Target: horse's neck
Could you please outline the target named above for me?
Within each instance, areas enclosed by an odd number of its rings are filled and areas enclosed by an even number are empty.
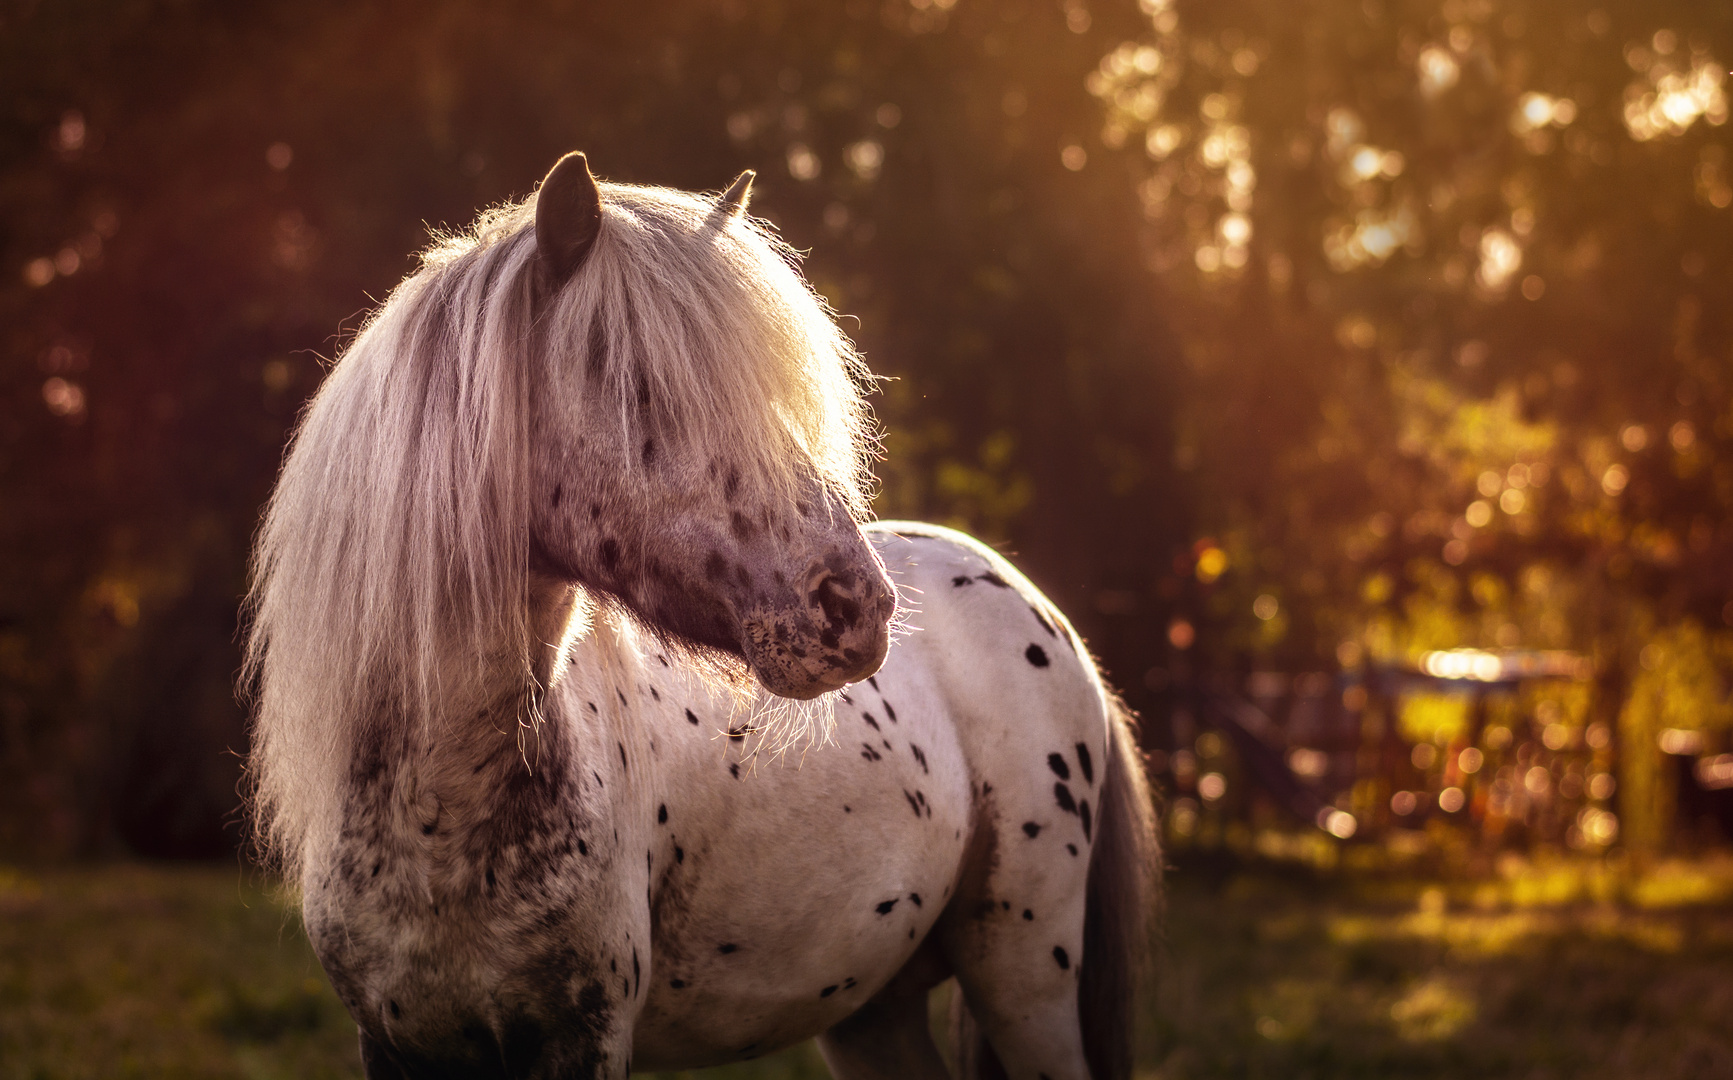
[[[399,795],[431,812],[434,803],[464,820],[484,808],[492,793],[490,787],[509,771],[527,768],[539,744],[550,738],[570,741],[573,727],[596,719],[559,706],[557,688],[570,664],[620,664],[618,634],[599,632],[581,593],[569,584],[537,578],[528,589],[530,650],[527,660],[514,644],[502,642],[498,653],[478,659],[453,649],[440,666],[450,676],[433,715],[412,719],[402,730],[401,763],[408,768]]]

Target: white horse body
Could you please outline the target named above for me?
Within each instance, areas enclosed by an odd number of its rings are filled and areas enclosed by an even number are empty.
[[[631,627],[600,621],[576,644],[550,695],[543,745],[528,754],[569,759],[578,774],[579,805],[546,804],[546,821],[579,816],[585,853],[569,859],[564,903],[582,897],[581,927],[608,926],[617,936],[592,939],[590,963],[627,1015],[608,1015],[598,1033],[602,1058],[652,1069],[701,1067],[757,1056],[829,1030],[883,990],[924,945],[931,953],[910,972],[923,990],[955,971],[979,1009],[1003,986],[1024,1006],[1004,1033],[1014,1075],[1079,1076],[1075,981],[1083,952],[1084,890],[1097,788],[1113,753],[1108,699],[1068,625],[1005,560],[960,534],[927,525],[884,523],[868,529],[909,607],[908,628],[876,675],[839,696],[829,742],[775,753],[762,730],[729,736],[740,719],[740,700],[667,656]],[[454,1025],[448,1005],[468,999],[474,1021],[501,1035],[514,1030],[515,1003],[539,992],[523,979],[538,957],[592,937],[560,921],[538,928],[499,918],[511,902],[512,851],[488,868],[451,855],[466,846],[462,827],[435,826],[439,840],[409,845],[367,890],[348,889],[334,865],[369,873],[376,840],[338,845],[303,885],[307,925],[331,967],[368,973],[338,986],[348,1004],[419,1042]],[[426,763],[426,772],[466,773],[479,761],[528,771],[507,728],[460,759]],[[424,793],[404,809],[401,832],[413,837],[442,813]],[[432,1003],[431,1013],[409,1016],[407,1002]]]
[[[606,204],[576,155],[549,174],[530,233],[520,215],[406,285],[328,383],[302,427],[261,538],[248,673],[261,686],[254,764],[261,829],[300,881],[306,927],[334,987],[358,1023],[368,1077],[622,1077],[633,1068],[692,1068],[750,1058],[814,1035],[839,1080],[945,1075],[926,1028],[926,991],[954,974],[963,993],[958,1053],[966,1072],[1042,1080],[1117,1080],[1128,1072],[1129,967],[1141,944],[1155,854],[1148,801],[1127,720],[1065,619],[1001,557],[957,532],[916,524],[854,525],[858,410],[843,342],[757,229],[739,224],[743,182],[713,204],[658,189],[610,189]],[[760,405],[734,431],[761,444],[730,454],[727,410],[682,420],[674,387],[705,372],[657,372],[700,347],[731,351],[788,400]],[[551,316],[589,325],[574,359],[546,327]],[[758,290],[769,315],[717,314]],[[885,652],[893,586],[906,632]],[[742,663],[763,686],[813,705],[744,689]],[[386,470],[383,500],[370,499],[370,467]],[[425,522],[430,541],[406,534],[396,519]],[[480,459],[475,476],[464,474],[464,438]]]

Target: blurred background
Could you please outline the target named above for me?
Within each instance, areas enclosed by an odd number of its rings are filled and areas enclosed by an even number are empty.
[[[580,147],[605,179],[717,190],[745,167],[760,171],[752,209],[776,224],[885,382],[872,399],[886,436],[877,513],[953,523],[1003,548],[1072,616],[1144,722],[1172,863],[1167,952],[1145,1042],[1153,1075],[1733,1075],[1733,419],[1733,171],[1727,126],[1733,7],[1727,0],[690,0],[365,3],[9,0],[0,13],[0,861],[0,1076],[353,1073],[353,1035],[275,892],[236,868],[245,717],[232,695],[247,547],[298,409],[434,229],[527,193],[561,152]],[[822,1075],[806,1048],[743,1075]]]

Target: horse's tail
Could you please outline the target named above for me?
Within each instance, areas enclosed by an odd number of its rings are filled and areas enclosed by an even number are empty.
[[[1147,969],[1160,888],[1160,854],[1155,811],[1138,741],[1136,715],[1115,695],[1108,691],[1110,734],[1108,759],[1100,791],[1096,832],[1088,874],[1084,934],[1084,953],[1080,973],[1078,1008],[1086,1059],[1094,1080],[1127,1080],[1132,1074],[1137,991]]]
[[[1160,855],[1154,806],[1136,735],[1136,716],[1108,690],[1110,735],[1087,881],[1083,957],[1079,973],[1078,1013],[1085,1056],[1093,1080],[1127,1080],[1132,1074],[1137,990],[1147,968],[1160,888]],[[952,993],[951,1033],[958,1074],[964,1080],[1006,1080],[1006,1070],[980,1031],[960,992]]]

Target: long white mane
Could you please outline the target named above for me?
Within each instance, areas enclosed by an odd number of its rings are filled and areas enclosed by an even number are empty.
[[[863,514],[870,442],[860,388],[866,369],[822,302],[796,271],[792,251],[759,222],[723,210],[714,199],[658,188],[603,184],[603,225],[582,271],[556,296],[537,302],[533,199],[487,212],[469,231],[439,238],[347,349],[305,412],[263,521],[255,550],[242,684],[256,708],[249,779],[257,842],[293,878],[309,844],[335,835],[357,738],[370,725],[435,737],[454,721],[441,707],[455,692],[494,691],[503,702],[525,702],[533,688],[527,600],[529,495],[531,398],[557,371],[561,388],[608,406],[586,412],[632,428],[646,411],[658,418],[658,435],[701,455],[740,463],[743,484],[768,497],[786,496],[813,474]],[[595,349],[635,363],[587,364]],[[505,669],[505,685],[482,687],[477,679]],[[590,460],[584,467],[625,468],[625,462]]]

